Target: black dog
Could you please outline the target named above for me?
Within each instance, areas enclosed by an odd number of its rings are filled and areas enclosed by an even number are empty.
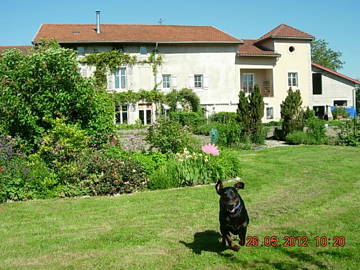
[[[245,184],[241,182],[236,183],[233,187],[223,187],[222,181],[218,180],[215,186],[217,192],[220,196],[220,214],[219,212],[220,229],[222,236],[224,245],[228,244],[232,250],[238,251],[240,247],[232,243],[230,236],[230,232],[235,235],[239,235],[239,244],[244,247],[245,243],[247,227],[249,223],[249,219],[247,211],[244,202],[238,193],[237,189],[243,189]]]

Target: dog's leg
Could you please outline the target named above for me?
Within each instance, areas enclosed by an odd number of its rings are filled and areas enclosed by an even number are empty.
[[[239,237],[239,243],[242,247],[243,246],[245,245],[245,241],[246,237],[247,227],[242,227],[240,228]]]
[[[226,230],[222,228],[220,228],[223,239],[223,243],[227,242],[228,245],[232,250],[237,251],[239,250],[239,247],[237,245],[233,244],[230,237],[230,233]]]

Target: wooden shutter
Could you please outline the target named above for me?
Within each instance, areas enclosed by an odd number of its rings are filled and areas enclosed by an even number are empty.
[[[107,89],[109,90],[113,90],[114,88],[114,74],[110,72],[108,72],[107,75]]]
[[[189,75],[188,79],[189,77],[189,88],[193,89],[194,87],[194,75],[192,74],[190,75]]]
[[[132,66],[128,66],[126,70],[126,82],[127,82],[126,86],[128,90],[133,88],[133,68]]]
[[[203,87],[204,89],[208,89],[208,76],[207,75],[203,75]]]
[[[162,74],[158,73],[156,75],[156,80],[155,85],[156,83],[157,88],[163,88],[162,83]]]
[[[170,87],[172,88],[176,88],[177,86],[177,77],[175,75],[171,75],[171,79],[170,83],[171,83]]]

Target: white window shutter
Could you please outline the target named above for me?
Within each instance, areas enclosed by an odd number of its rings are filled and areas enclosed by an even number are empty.
[[[161,85],[162,81],[162,74],[158,73],[156,75],[156,84],[158,88],[162,88],[162,83]]]
[[[107,89],[109,90],[113,90],[115,86],[114,85],[114,74],[110,72],[108,72],[107,75]]]
[[[126,69],[126,86],[128,90],[131,90],[133,87],[133,69],[131,66]]]
[[[177,77],[175,75],[171,75],[171,83],[170,81],[171,85],[170,84],[171,88],[177,88]]]
[[[190,75],[189,76],[189,88],[193,89],[194,87],[194,75],[192,74]]]
[[[207,75],[204,75],[203,80],[204,80],[203,83],[203,87],[204,89],[208,89],[209,79]]]

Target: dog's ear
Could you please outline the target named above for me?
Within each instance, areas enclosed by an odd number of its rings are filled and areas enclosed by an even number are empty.
[[[221,193],[222,188],[223,190],[223,184],[221,180],[218,180],[215,186],[215,188],[218,194],[220,195]]]
[[[245,184],[243,182],[239,182],[235,184],[234,183],[234,188],[239,189],[244,189]]]

